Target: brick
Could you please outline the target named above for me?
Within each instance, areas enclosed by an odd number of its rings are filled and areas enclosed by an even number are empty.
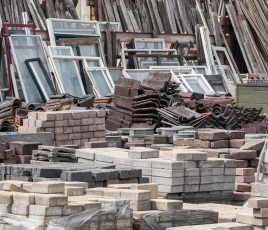
[[[199,185],[184,185],[183,190],[183,192],[188,193],[194,193],[199,191]]]
[[[41,113],[42,112],[38,113],[37,118],[38,120],[47,121],[54,121],[56,117],[56,113],[54,112],[43,112]]]
[[[178,200],[174,200],[158,199],[151,199],[151,203],[152,207],[153,210],[170,211],[177,211],[182,209],[183,207],[183,202]]]
[[[210,142],[210,141],[201,140],[197,139],[194,139],[194,147],[197,148],[205,148],[206,149],[211,147]]]
[[[238,183],[251,183],[255,181],[255,176],[236,176],[235,178],[235,182]]]
[[[202,130],[197,130],[196,138],[200,139],[201,140],[207,140],[211,141],[218,140],[224,140],[228,138],[227,133],[226,131],[213,129],[200,129]]]
[[[134,210],[132,211],[144,211],[151,210],[151,201],[147,201],[133,202],[131,200],[130,204],[130,208]]]
[[[245,137],[245,132],[241,130],[229,130],[227,134],[229,139],[244,139]]]
[[[81,119],[81,123],[82,127],[85,126],[89,127],[87,126],[92,125],[94,124],[94,122],[93,118],[88,118],[84,119]]]
[[[141,159],[158,158],[159,156],[159,151],[157,150],[152,149],[148,148],[138,147],[130,147],[130,150],[128,152],[128,157],[134,159]]]
[[[230,150],[230,155],[231,159],[244,160],[249,160],[254,159],[258,156],[257,155],[255,150]]]
[[[28,119],[31,120],[37,120],[38,116],[38,113],[36,112],[29,112],[28,115]]]
[[[69,187],[65,187],[65,195],[68,196],[82,196],[84,193],[84,188],[82,187],[75,187],[67,186]]]
[[[108,142],[106,141],[102,141],[104,142],[85,142],[84,144],[85,148],[104,148],[108,147]]]
[[[68,201],[68,197],[63,195],[51,194],[37,194],[36,193],[35,198],[36,205],[40,205],[52,207],[58,206],[62,206],[67,205]]]
[[[227,140],[219,140],[217,141],[211,141],[211,148],[216,149],[224,148],[228,148],[229,146],[229,141]]]
[[[195,185],[200,184],[200,177],[185,177],[184,182],[185,185]]]
[[[237,168],[236,171],[236,175],[243,176],[254,176],[255,170],[254,168]]]
[[[21,193],[17,192],[19,193],[13,193],[13,204],[20,205],[30,205],[35,204],[35,194],[27,193]]]
[[[131,187],[132,190],[149,190],[151,193],[150,199],[151,197],[151,199],[155,199],[158,198],[158,184],[154,183],[149,183],[147,184],[132,184]]]
[[[246,183],[235,183],[235,189],[233,190],[240,192],[251,192],[251,188],[250,184]]]
[[[191,138],[187,138],[183,139],[180,139],[175,142],[174,143],[175,146],[195,146],[195,139]]]
[[[32,191],[34,193],[42,193],[46,194],[59,193],[64,193],[64,183],[60,182],[52,182],[46,181],[48,182],[37,182],[32,184],[31,192]]]
[[[151,196],[151,192],[147,190],[122,190],[121,193],[121,198],[129,199],[131,201],[145,201],[149,200]]]
[[[64,127],[56,127],[55,130],[55,134],[63,134],[64,132]]]
[[[64,127],[68,126],[68,121],[66,120],[58,120],[56,121],[55,122],[55,127]]]
[[[266,198],[252,198],[248,200],[248,207],[251,208],[257,209],[264,208],[268,208],[268,199]]]
[[[71,204],[73,203],[69,204],[63,207],[63,214],[64,216],[68,216],[76,214],[81,212],[84,211],[84,206],[79,204]]]
[[[36,127],[39,128],[37,127],[48,128],[54,128],[55,126],[55,122],[53,121],[44,121],[36,120]]]
[[[81,138],[81,133],[73,133],[69,134],[69,140],[80,140]]]
[[[243,139],[230,139],[229,142],[229,147],[231,148],[235,148],[239,149],[240,148],[245,144],[245,140]]]
[[[9,142],[9,146],[11,150],[12,149],[16,155],[31,155],[33,150],[37,150],[39,145],[41,145],[41,143],[37,142],[30,142],[16,141],[12,141],[14,142]]]
[[[51,207],[38,205],[30,205],[29,208],[29,215],[44,216],[62,216],[63,214],[63,210],[62,206]]]
[[[105,124],[105,118],[93,118],[93,123],[96,125],[101,124]]]
[[[29,214],[29,205],[18,205],[14,204],[12,205],[11,206],[11,212],[13,215],[17,215],[28,216]]]
[[[89,128],[90,133],[92,131],[97,131],[97,125],[90,125]]]
[[[55,135],[55,140],[58,141],[63,141],[68,140],[69,136],[69,134],[64,134],[63,133]]]
[[[262,150],[265,143],[265,140],[254,140],[250,141],[246,143],[245,142],[245,146],[244,144],[240,149],[245,150],[254,150],[258,152],[260,152]]]

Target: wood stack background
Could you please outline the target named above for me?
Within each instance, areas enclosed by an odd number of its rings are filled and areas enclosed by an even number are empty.
[[[107,21],[120,21],[124,32],[150,33],[159,34],[163,33],[172,34],[196,34],[196,26],[206,26],[215,38],[215,44],[218,46],[224,46],[229,45],[239,69],[240,73],[267,73],[268,51],[267,41],[268,29],[268,5],[267,1],[263,0],[256,1],[252,0],[239,0],[235,1],[227,0],[11,0],[0,0],[0,13],[2,22],[15,23],[20,23],[31,21],[36,25],[37,29],[43,30],[47,30],[46,18],[62,18],[71,19],[88,18],[92,20]],[[79,9],[83,9],[86,16],[82,17]],[[27,12],[28,18],[24,19],[22,12]]]

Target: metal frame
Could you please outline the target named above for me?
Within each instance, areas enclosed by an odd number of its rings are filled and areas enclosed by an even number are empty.
[[[56,35],[64,35],[80,37],[101,37],[101,35],[99,25],[97,21],[84,21],[78,20],[62,19],[48,18],[47,20],[47,24],[49,36],[50,38],[51,46],[56,46]],[[76,23],[76,24],[80,23],[81,25],[83,24],[94,25],[96,33],[92,34],[76,32],[70,30],[72,29],[70,27],[68,32],[64,32],[56,31],[55,30],[53,26],[53,22],[72,23]],[[88,31],[90,30],[86,30],[84,31]]]
[[[113,31],[119,32],[123,30],[122,29],[121,22],[117,22],[101,21],[96,22],[99,24],[100,31],[104,30],[105,32],[106,30],[106,28],[103,29],[103,26],[107,27],[105,26],[109,23],[111,26],[115,26],[116,27],[114,31],[112,28],[112,32]]]
[[[224,67],[224,64],[222,64],[218,54],[217,52],[223,52],[226,57],[228,61],[228,63],[233,74],[233,80],[236,81],[234,82],[239,84],[243,82],[242,81],[240,77],[236,72],[235,68],[227,51],[225,47],[212,46],[212,49],[217,62],[219,67],[220,67],[221,70],[223,65]]]
[[[187,81],[187,78],[192,77],[196,77],[201,79],[202,81],[206,86],[208,90],[207,92],[202,86],[199,87],[203,88],[204,91],[206,95],[213,94],[215,94],[215,92],[211,86],[202,74],[181,74],[177,76],[179,77],[177,78],[181,78],[188,90],[192,92],[195,92],[192,87],[191,87]],[[198,93],[200,93],[199,91]]]
[[[146,54],[150,55],[155,53],[156,54],[162,54],[167,55],[167,53],[173,53],[173,55],[177,55],[177,50],[175,49],[129,49],[123,48],[121,51],[121,64],[124,69],[127,69],[126,54],[131,52],[137,54],[137,52],[141,54]]]
[[[160,38],[134,38],[133,41],[135,49],[144,49],[142,48],[138,48],[138,47],[137,43],[141,42],[146,43],[160,43],[162,47],[163,48],[157,48],[159,49],[163,49],[167,48],[165,46],[165,40]],[[149,48],[144,48],[147,49]]]
[[[56,64],[54,59],[67,60],[73,60],[75,71],[76,72],[78,81],[81,88],[82,95],[86,95],[85,90],[77,64],[75,61],[76,60],[83,60],[84,58],[85,57],[74,56],[71,47],[65,46],[50,46],[48,47],[51,63],[56,77],[56,81],[58,85],[61,92],[64,93],[68,93],[64,87],[60,77],[59,73],[57,69]],[[55,48],[58,49],[65,49],[70,51],[70,55],[69,56],[57,55],[53,55],[51,50]],[[72,96],[76,96],[78,95],[74,95]]]
[[[35,29],[35,25],[31,24],[5,24],[5,22],[2,26],[1,33],[3,37],[5,42],[5,46],[7,63],[8,76],[9,88],[9,92],[10,96],[13,96],[13,88],[12,71],[12,66],[11,68],[12,61],[10,49],[9,36],[9,28],[32,28],[34,36],[36,33]],[[0,47],[0,52],[2,52],[2,44]]]
[[[22,86],[23,95],[25,99],[26,102],[33,102],[29,100],[28,94],[31,93],[26,90],[25,83],[22,75],[20,66],[16,55],[14,46],[12,38],[21,37],[27,39],[27,37],[32,38],[39,39],[41,51],[42,54],[44,59],[47,61],[47,56],[46,55],[44,48],[42,44],[42,40],[41,36],[37,35],[11,35],[9,38],[12,54],[20,80],[21,88]],[[17,83],[15,77],[14,71],[13,70],[13,75],[11,76],[13,81],[14,90],[16,97],[19,97],[19,92],[17,87]],[[14,68],[14,66],[9,66],[12,68]],[[33,41],[37,43],[37,40]],[[26,66],[26,67],[28,71],[27,64]],[[27,60],[26,58],[24,61],[25,64],[25,60]],[[32,77],[31,73],[29,72],[31,76]],[[48,66],[48,62],[47,62],[47,66]],[[27,46],[23,47],[26,48]],[[34,79],[33,80],[34,82]]]

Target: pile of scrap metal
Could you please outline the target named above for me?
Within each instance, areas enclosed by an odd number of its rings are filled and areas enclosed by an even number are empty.
[[[192,125],[196,128],[221,128],[230,130],[241,129],[243,125],[262,122],[265,117],[260,115],[262,108],[258,109],[254,108],[240,108],[235,106],[235,99],[227,95],[215,95],[207,97],[199,93],[183,93],[179,92],[179,85],[171,82],[171,74],[151,72],[148,77],[141,82],[133,79],[124,78],[120,78],[115,87],[114,106],[110,111],[106,125],[107,129],[113,131],[119,128],[136,127],[147,127],[156,128],[162,126]]]

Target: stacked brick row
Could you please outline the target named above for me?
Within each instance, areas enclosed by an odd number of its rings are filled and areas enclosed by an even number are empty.
[[[27,218],[24,223],[30,222],[30,220],[37,221],[33,223],[40,225],[33,229],[46,229],[50,224],[53,228],[61,228],[72,225],[72,227],[87,230],[95,229],[112,230],[128,230],[132,229],[133,219],[132,215],[132,210],[129,209],[129,201],[125,199],[119,201],[115,198],[90,197],[85,195],[86,191],[85,184],[76,182],[67,184],[59,182],[40,182],[36,183],[20,182],[2,182],[0,185],[2,191],[0,193],[0,212],[2,213],[15,215],[18,219],[20,217]],[[1,221],[0,227],[3,229],[11,229],[16,228],[2,222]],[[65,222],[61,219],[65,217]],[[68,217],[68,221],[66,222],[66,217]],[[32,222],[31,229],[34,225]],[[92,214],[92,209],[95,212]]]
[[[93,162],[83,163],[57,163],[55,162],[52,164],[45,163],[41,164],[33,164],[11,165],[4,165],[0,166],[1,174],[3,179],[8,180],[12,180],[34,182],[54,180],[55,181],[67,181],[71,182],[75,181],[82,182],[86,182],[90,188],[107,186],[108,184],[121,183],[139,183],[141,176],[141,170],[137,169],[115,169],[115,166],[111,164],[97,163]]]
[[[57,146],[69,145],[83,146],[85,142],[105,141],[105,120],[106,112],[103,110],[88,110],[84,111],[68,111],[46,112],[32,112],[28,114],[28,119],[23,119],[23,126],[20,126],[18,132],[21,133],[31,133],[46,132],[50,132],[54,134],[54,145]]]

